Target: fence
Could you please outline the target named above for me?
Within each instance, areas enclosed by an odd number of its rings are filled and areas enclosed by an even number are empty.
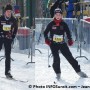
[[[90,53],[90,22],[84,21],[86,20],[81,20],[80,23],[80,31],[79,29],[80,35],[80,41],[82,44],[82,48],[88,52]]]
[[[17,36],[16,36],[13,47],[12,51],[15,52],[21,53],[24,54],[28,54],[28,56],[31,52],[30,52],[32,47],[33,51],[32,54],[33,52],[33,56],[35,53],[35,49],[34,36],[34,30],[26,27],[19,27],[18,30]]]
[[[36,30],[25,27],[19,27],[18,30],[18,32],[14,41],[12,44],[12,52],[17,53],[25,54],[29,56],[26,56],[29,58],[31,55],[31,62],[29,63],[32,63],[32,56],[35,55],[35,36],[34,31]],[[0,62],[4,57],[5,56],[0,56]],[[12,58],[13,58],[13,57],[12,56]]]

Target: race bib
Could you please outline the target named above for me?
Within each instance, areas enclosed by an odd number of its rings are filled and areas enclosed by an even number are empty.
[[[3,31],[10,31],[11,29],[11,25],[3,25]]]
[[[63,40],[63,35],[54,35],[53,37],[53,41],[56,42],[62,42]]]

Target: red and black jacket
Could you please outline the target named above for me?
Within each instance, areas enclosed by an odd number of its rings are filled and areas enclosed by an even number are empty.
[[[62,42],[65,42],[65,33],[66,33],[68,40],[72,40],[71,34],[69,29],[66,23],[62,20],[63,21],[61,21],[59,26],[56,25],[55,21],[51,21],[47,26],[44,32],[44,36],[46,40],[48,39],[53,42],[53,38],[54,34],[59,35],[63,35],[63,39],[64,41]]]

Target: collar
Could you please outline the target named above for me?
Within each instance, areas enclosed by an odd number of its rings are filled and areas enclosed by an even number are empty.
[[[55,17],[53,21],[55,22],[56,26],[60,26],[60,24],[62,21],[62,19],[58,20],[57,20]]]
[[[4,13],[5,20],[8,20],[12,17],[6,17],[6,15]]]

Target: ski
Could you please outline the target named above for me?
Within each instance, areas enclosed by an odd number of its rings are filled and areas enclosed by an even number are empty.
[[[1,77],[2,78],[15,81],[26,83],[29,81],[21,80],[13,78]]]
[[[14,78],[10,79],[16,81],[17,81],[25,83],[29,82],[28,81],[16,79]]]
[[[53,83],[56,84],[60,83],[64,83],[68,84],[66,81],[62,79],[58,80],[56,78],[56,81],[55,79]],[[80,79],[89,79],[90,77],[84,77],[86,78],[80,77]]]

